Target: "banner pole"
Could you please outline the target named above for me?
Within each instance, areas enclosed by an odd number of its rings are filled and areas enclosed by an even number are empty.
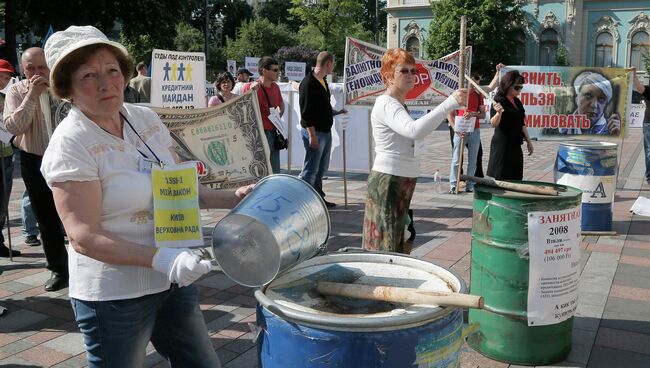
[[[347,162],[346,147],[346,129],[342,129],[342,144],[343,166],[343,174],[344,196],[344,208],[347,209],[348,207],[347,183],[347,167],[346,160]]]
[[[459,88],[463,88],[465,85],[465,57],[466,35],[466,15],[461,16],[460,31],[460,44],[459,67]],[[458,147],[459,151],[459,163],[457,171],[457,179],[455,191],[455,195],[459,193],[460,183],[460,174],[462,169],[463,163],[464,141],[464,135],[461,135],[460,146]],[[466,110],[467,108],[467,101],[465,101]],[[453,157],[453,151],[452,154]]]

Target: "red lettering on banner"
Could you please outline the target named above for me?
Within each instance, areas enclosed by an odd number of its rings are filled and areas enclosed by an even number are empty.
[[[587,115],[578,115],[570,114],[572,115],[560,114],[531,114],[525,116],[525,123],[527,127],[536,128],[577,128],[588,129],[591,123]]]
[[[527,72],[523,72],[521,73],[525,80],[525,84],[540,85],[547,85],[558,86],[562,85],[562,81],[560,75],[554,72],[535,72],[529,71]]]

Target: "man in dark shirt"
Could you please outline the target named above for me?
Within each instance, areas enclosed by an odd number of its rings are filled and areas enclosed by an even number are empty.
[[[299,102],[301,114],[302,138],[306,153],[303,168],[299,177],[307,182],[324,198],[325,194],[322,189],[322,179],[329,166],[331,145],[332,141],[331,130],[333,123],[333,116],[347,112],[344,108],[338,112],[333,110],[330,101],[330,91],[325,79],[326,75],[331,74],[335,66],[334,56],[331,52],[323,51],[318,54],[316,65],[313,71],[302,80],[299,89]],[[328,208],[336,207],[335,203],[324,201]]]
[[[645,179],[650,186],[650,86],[644,86],[639,80],[635,72],[634,79],[634,90],[642,94],[645,100],[645,113],[643,123],[643,139],[644,143],[645,165]]]

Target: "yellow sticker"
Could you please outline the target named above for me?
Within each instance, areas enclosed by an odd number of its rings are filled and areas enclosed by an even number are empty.
[[[152,183],[154,203],[155,240],[157,247],[183,247],[202,246],[203,242],[200,221],[200,210],[199,205],[197,167],[195,162],[186,162],[178,165],[167,165],[163,168],[154,167],[152,171]]]

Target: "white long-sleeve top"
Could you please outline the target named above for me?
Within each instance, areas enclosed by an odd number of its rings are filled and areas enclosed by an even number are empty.
[[[379,172],[404,177],[419,177],[419,163],[415,157],[415,141],[423,138],[434,130],[439,124],[452,111],[460,107],[455,98],[451,96],[433,110],[417,120],[413,120],[403,105],[396,99],[387,95],[382,95],[377,98],[371,113],[371,123],[376,155],[372,169]]]

